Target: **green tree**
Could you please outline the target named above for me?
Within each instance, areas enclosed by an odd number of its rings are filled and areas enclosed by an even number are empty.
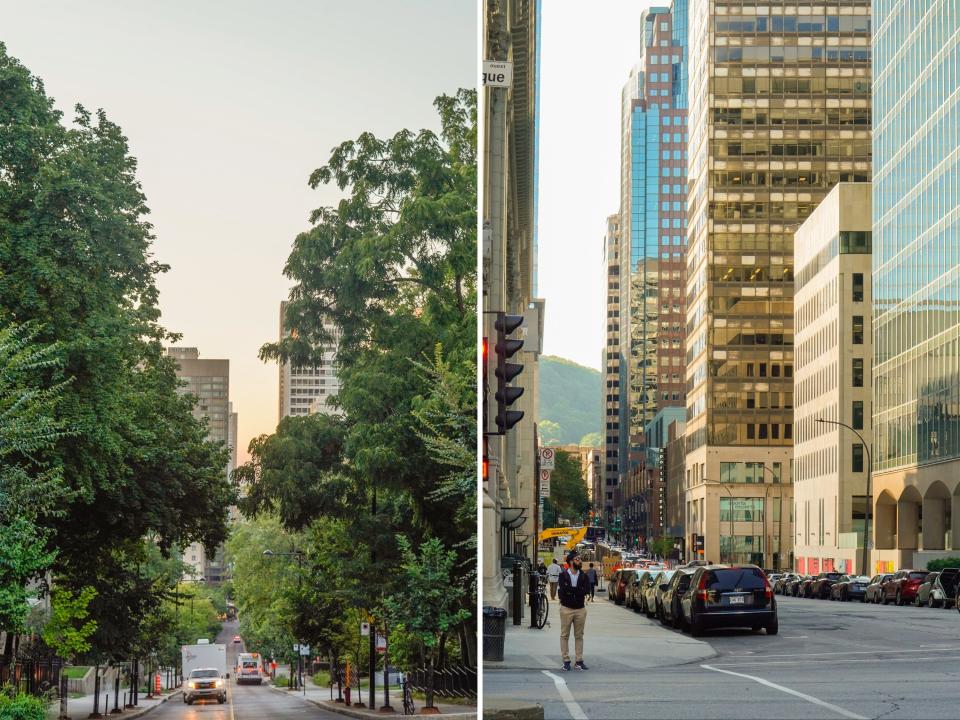
[[[94,588],[87,586],[75,594],[64,588],[54,588],[51,594],[51,608],[50,617],[43,631],[43,641],[62,658],[72,661],[78,655],[91,650],[90,640],[97,627],[97,623],[89,618],[90,614],[89,607],[96,594]],[[67,711],[68,696],[66,675],[62,672],[60,688],[60,718],[68,718]]]
[[[89,610],[98,627],[93,644],[109,639],[109,653],[131,653],[137,636],[138,617],[152,606],[142,593],[150,588],[136,566],[147,536],[166,553],[196,540],[214,549],[226,537],[226,509],[233,495],[224,472],[228,451],[207,441],[205,427],[193,418],[191,398],[179,397],[174,361],[163,354],[163,344],[177,339],[158,324],[156,276],[168,268],[151,258],[152,228],[145,218],[149,211],[136,176],[136,166],[120,128],[101,111],[94,115],[77,105],[74,123],[68,129],[41,82],[0,46],[0,129],[0,297],[0,323],[39,321],[37,343],[56,346],[55,362],[44,369],[40,387],[62,389],[56,417],[71,432],[34,456],[44,467],[61,472],[69,491],[56,513],[43,520],[45,550],[56,554],[51,569],[59,584],[74,592],[89,584],[98,591]]]
[[[537,428],[545,446],[552,446],[561,444],[561,438],[563,434],[563,430],[559,423],[546,419],[542,419],[537,423]]]
[[[555,468],[551,475],[550,499],[558,515],[574,523],[583,523],[584,515],[590,509],[586,485],[579,458],[564,451],[556,451],[555,456]]]
[[[41,346],[34,342],[39,330],[32,326],[11,325],[0,329],[0,628],[9,634],[22,632],[28,609],[28,584],[52,564],[55,554],[45,548],[47,533],[41,524],[56,513],[67,497],[60,467],[36,461],[38,453],[48,450],[65,434],[64,425],[56,416],[63,386],[42,387],[42,373],[57,365],[56,345]]]
[[[398,534],[397,541],[403,560],[401,566],[403,582],[399,591],[387,599],[386,606],[391,617],[399,620],[405,630],[419,640],[426,649],[427,671],[426,708],[432,708],[434,695],[434,670],[439,654],[442,636],[469,617],[469,612],[460,606],[460,598],[456,592],[451,592],[451,574],[456,558],[455,553],[444,548],[439,539],[433,538],[422,544],[419,553],[415,553],[406,537]]]
[[[648,542],[648,549],[660,557],[665,558],[673,552],[674,548],[674,543],[673,538],[666,536],[659,537]]]

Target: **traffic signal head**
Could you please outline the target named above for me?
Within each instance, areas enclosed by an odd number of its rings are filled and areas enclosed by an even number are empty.
[[[513,428],[524,416],[524,412],[508,409],[524,392],[523,387],[511,387],[507,385],[525,369],[522,364],[507,361],[523,347],[524,341],[507,337],[520,327],[524,321],[522,316],[498,313],[494,325],[497,332],[497,339],[494,349],[497,356],[497,366],[495,372],[497,379],[497,389],[495,396],[497,403],[496,423],[501,433]]]

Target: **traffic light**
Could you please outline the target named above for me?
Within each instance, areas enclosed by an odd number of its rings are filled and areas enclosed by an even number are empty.
[[[524,412],[508,409],[524,392],[523,387],[511,387],[507,384],[523,371],[523,365],[507,361],[523,347],[524,341],[508,338],[523,323],[523,317],[498,312],[494,326],[497,332],[497,341],[494,349],[497,356],[497,366],[495,372],[497,379],[497,389],[495,396],[497,403],[497,412],[495,420],[500,432],[504,433],[514,427],[524,416]]]

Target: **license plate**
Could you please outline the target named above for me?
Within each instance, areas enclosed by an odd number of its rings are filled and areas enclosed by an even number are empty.
[[[745,596],[729,596],[729,604],[738,604],[742,605],[745,604]]]

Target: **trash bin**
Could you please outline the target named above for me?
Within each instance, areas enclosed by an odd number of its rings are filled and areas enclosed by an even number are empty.
[[[482,610],[483,618],[483,661],[503,661],[504,657],[505,625],[506,626],[507,611],[503,608],[492,606],[484,606]]]

